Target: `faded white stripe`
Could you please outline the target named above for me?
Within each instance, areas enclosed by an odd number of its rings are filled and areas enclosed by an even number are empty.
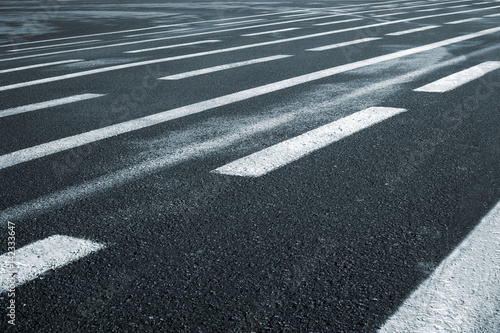
[[[106,95],[100,94],[80,94],[82,95],[77,95],[69,97],[52,100],[23,106],[2,110],[0,110],[0,118],[19,114],[34,111],[62,105],[95,98],[104,96]]]
[[[221,42],[221,40],[206,40],[202,41],[199,41],[186,43],[171,45],[164,46],[151,48],[142,49],[129,51],[123,52],[126,53],[140,53],[144,52],[160,50],[174,48],[188,46],[204,44]]]
[[[0,70],[0,73],[8,73],[12,72],[25,70],[43,67],[57,65],[71,63],[83,61],[83,59],[74,59],[72,60],[68,60],[52,62],[39,64],[25,66],[13,68],[8,69]]]
[[[6,52],[17,52],[35,50],[47,48],[60,47],[72,45],[88,43],[102,41],[98,39],[95,40],[90,40],[74,42],[69,43],[57,44],[48,45],[33,47],[17,49],[9,50]]]
[[[441,26],[426,26],[424,27],[416,28],[392,33],[388,33],[385,35],[392,36],[397,36],[419,32],[428,30],[440,27]]]
[[[282,32],[297,30],[299,30],[302,28],[294,27],[293,28],[289,28],[276,30],[260,32],[256,33],[244,34],[240,36],[257,36],[261,35],[277,33]]]
[[[353,19],[349,19],[337,21],[327,22],[314,24],[314,26],[321,26],[337,24],[349,22],[351,22],[363,20],[363,18],[357,18]]]
[[[382,39],[378,37],[373,37],[375,38],[365,38],[357,40],[346,42],[334,44],[324,46],[308,49],[305,51],[321,51],[328,50],[336,48],[363,43],[367,42]]]
[[[448,76],[436,81],[423,86],[414,90],[418,92],[437,92],[441,93],[449,91],[457,88],[465,84],[481,77],[485,75],[490,72],[500,68],[500,61],[488,61]]]
[[[0,258],[0,293],[4,293],[8,291],[13,287],[17,287],[36,278],[45,272],[51,269],[57,269],[66,265],[71,262],[86,256],[105,247],[103,244],[67,236],[55,235],[28,245],[16,250],[14,256],[9,253],[3,254]],[[13,280],[13,273],[15,275]]]
[[[389,118],[406,111],[405,109],[380,107],[373,107],[355,113],[351,115],[318,128],[255,153],[225,165],[212,171],[216,173],[236,176],[251,177],[259,177],[300,159],[301,158],[344,138]]]
[[[480,20],[483,18],[467,18],[469,19],[465,19],[449,22],[443,23],[446,24],[458,24],[470,22]]]

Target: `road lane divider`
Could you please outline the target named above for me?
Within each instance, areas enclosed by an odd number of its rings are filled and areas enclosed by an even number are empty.
[[[388,13],[384,14],[372,15],[373,18],[378,18],[389,17],[401,15],[410,13],[408,12],[397,12],[395,13]]]
[[[152,51],[182,47],[186,46],[190,46],[204,44],[214,43],[221,42],[221,40],[205,40],[201,41],[192,42],[162,46],[158,47],[142,49],[129,51],[123,52],[126,53],[130,53],[130,54],[147,52]]]
[[[477,79],[483,76],[492,71],[496,70],[500,68],[500,61],[488,61],[445,77],[416,89],[413,91],[420,92],[428,92],[443,93],[457,88],[467,83]]]
[[[227,22],[215,24],[217,26],[221,26],[237,24],[243,24],[247,23],[261,21],[265,19],[253,19],[251,20],[240,21],[232,22]]]
[[[42,240],[32,243],[14,251],[6,253],[0,256],[0,293],[4,293],[25,283],[35,279],[47,271],[57,269],[97,251],[103,249],[105,245],[88,240],[59,235],[54,235]]]
[[[31,65],[12,68],[1,70],[0,69],[0,74],[13,72],[31,69],[50,66],[65,64],[84,61],[83,59],[72,59],[70,60],[58,61],[54,62],[44,63]]]
[[[357,44],[383,39],[379,37],[374,37],[372,38],[365,38],[346,42],[328,45],[309,49],[306,49],[306,51],[322,51],[343,47]]]
[[[428,51],[483,36],[500,32],[500,27],[488,29],[473,33],[436,42],[429,44],[371,58],[314,72],[252,88],[170,110],[120,123],[83,133],[5,154],[0,156],[0,170],[19,164],[98,141],[167,122],[176,119],[195,114],[255,97],[260,96],[331,76],[372,65]],[[159,62],[161,60],[151,60],[140,64]],[[113,66],[120,67],[125,65]]]
[[[276,33],[290,31],[296,30],[300,30],[302,28],[295,27],[290,28],[280,29],[276,30],[268,31],[253,33],[240,35],[243,36],[247,37],[252,36],[258,36],[267,34],[271,34]]]
[[[446,24],[451,25],[464,23],[471,22],[483,19],[479,17],[474,17],[476,18],[471,18],[459,20],[443,23]]]
[[[500,201],[489,212],[469,234],[417,289],[408,297],[395,313],[390,317],[379,331],[379,333],[400,332],[424,332],[428,333],[449,332],[498,332],[498,314],[500,295]]]
[[[359,21],[365,19],[363,18],[356,18],[352,19],[349,19],[337,21],[326,22],[314,24],[314,26],[321,26],[337,24],[351,22]]]
[[[72,45],[89,43],[102,41],[98,39],[94,39],[96,40],[90,40],[74,42],[69,43],[57,44],[48,45],[32,47],[9,50],[5,51],[8,52],[14,52],[29,51],[42,49],[47,48],[51,48],[68,46]]]
[[[426,26],[418,28],[411,29],[385,34],[388,36],[399,36],[413,33],[418,32],[426,31],[428,30],[437,28],[442,26],[432,25],[430,26]]]
[[[275,55],[277,56],[272,56],[254,59],[238,62],[216,66],[211,67],[182,73],[178,74],[171,75],[159,78],[161,80],[177,80],[197,76],[206,74],[225,70],[244,66],[276,60],[291,57],[294,55]]]
[[[325,125],[288,140],[282,142],[227,164],[212,171],[214,173],[236,176],[249,177],[260,177],[302,158],[318,150],[396,115],[406,111],[407,109],[382,107],[372,107]]]
[[[48,108],[72,103],[104,96],[104,94],[91,94],[83,94],[52,100],[13,108],[2,110],[0,110],[0,118],[24,113]]]

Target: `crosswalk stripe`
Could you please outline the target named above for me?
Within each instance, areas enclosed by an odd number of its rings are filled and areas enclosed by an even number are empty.
[[[294,27],[290,28],[280,29],[276,30],[268,31],[253,33],[240,35],[243,36],[247,37],[252,36],[257,36],[267,34],[271,34],[281,32],[291,31],[295,30],[299,30],[302,29],[297,27]]]
[[[8,69],[0,70],[0,74],[13,72],[43,67],[56,65],[72,63],[76,62],[85,61],[82,59],[71,59],[73,60],[68,60],[52,62],[39,64],[25,66],[13,68]]]
[[[427,51],[479,37],[500,32],[500,27],[497,27],[437,42],[368,59],[342,65],[295,77],[234,93],[192,104],[156,114],[113,125],[31,147],[0,156],[0,170],[22,163],[94,142],[122,134],[145,128],[209,110],[218,107],[292,87],[356,69],[384,62]]]
[[[465,84],[481,77],[485,75],[490,72],[500,68],[500,61],[488,61],[448,76],[413,90],[419,92],[437,92],[441,93],[449,91],[457,88]]]
[[[287,140],[247,156],[225,165],[214,170],[211,172],[222,174],[247,177],[259,177],[293,162],[313,152],[322,148],[382,121],[406,111],[407,110],[399,108],[371,107],[308,132],[291,139]]]
[[[82,95],[77,95],[69,97],[52,100],[23,106],[2,110],[0,110],[0,118],[19,114],[34,111],[67,104],[76,102],[95,98],[104,96],[106,95],[100,94],[80,94]]]
[[[69,43],[57,44],[48,45],[32,47],[24,48],[20,48],[11,50],[7,50],[7,52],[15,52],[28,51],[42,49],[47,48],[60,47],[72,45],[88,43],[102,41],[98,39],[94,39],[96,40],[89,40],[74,42]]]
[[[363,43],[376,40],[380,40],[382,38],[378,37],[374,37],[372,38],[365,38],[351,41],[347,42],[340,43],[323,46],[309,49],[305,50],[307,51],[321,51],[328,50],[336,48]]]
[[[64,266],[71,262],[82,258],[106,247],[102,244],[86,240],[67,236],[55,235],[45,239],[32,243],[14,251],[4,254],[0,256],[0,293],[6,292],[36,278],[45,272],[51,269],[56,269]]]
[[[363,18],[356,18],[354,19],[349,19],[337,21],[327,22],[319,23],[313,25],[315,26],[321,26],[337,24],[343,23],[352,22],[363,20]]]
[[[386,35],[391,36],[398,36],[412,33],[424,31],[437,28],[441,26],[432,25],[434,26],[428,26],[401,31],[391,33],[387,33]]]
[[[498,303],[500,292],[498,277],[500,276],[500,239],[499,235],[500,225],[500,201],[480,222],[461,244],[446,258],[442,262],[435,270],[404,302],[379,331],[379,333],[400,332],[424,332],[428,333],[449,332],[498,332],[498,330],[488,330],[496,324],[498,328]]]
[[[443,23],[446,24],[458,24],[470,22],[480,20],[483,18],[479,18],[475,17],[477,18],[471,18],[459,20]]]
[[[201,41],[198,41],[194,42],[184,43],[172,45],[163,46],[151,48],[142,49],[129,51],[123,52],[126,53],[141,53],[145,52],[152,51],[167,49],[180,47],[197,45],[204,44],[221,42],[221,40],[205,40]]]
[[[276,60],[285,58],[292,57],[292,55],[277,55],[273,56],[260,58],[239,62],[221,65],[187,72],[178,74],[171,75],[160,78],[162,80],[177,80],[206,74],[224,70],[245,66],[253,64],[261,63]]]

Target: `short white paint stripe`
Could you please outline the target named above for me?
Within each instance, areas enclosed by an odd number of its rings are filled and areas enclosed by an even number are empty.
[[[305,50],[307,51],[321,51],[333,49],[356,44],[372,41],[382,39],[379,37],[374,37],[372,38],[365,38],[351,41],[347,42],[340,43],[323,46],[309,49]]]
[[[479,18],[475,17],[477,18],[471,18],[465,19],[454,21],[443,23],[446,24],[459,24],[469,22],[480,20],[483,18]]]
[[[106,95],[100,94],[81,94],[74,96],[63,98],[32,104],[13,108],[2,110],[0,110],[0,118],[19,114],[34,111],[67,104],[76,102],[95,98],[104,96]]]
[[[128,35],[124,36],[124,37],[129,38],[135,37],[139,37],[151,35],[157,35],[171,33],[184,31],[188,30],[192,30],[195,28],[191,27],[187,27],[189,28],[176,29],[174,30],[158,31],[145,33]]]
[[[25,66],[13,68],[8,69],[0,70],[0,74],[13,72],[43,67],[57,65],[71,63],[83,61],[83,59],[74,59],[72,60],[68,60],[53,62],[38,64]]]
[[[408,6],[398,7],[398,10],[409,9],[417,8],[422,7],[441,6],[445,4],[459,3],[462,2],[471,1],[469,0],[459,0],[457,1],[453,1],[436,3],[428,4],[423,4]],[[355,15],[368,13],[383,12],[389,10],[387,9],[374,9],[376,10],[371,9],[373,10],[367,10],[348,13],[351,15]]]
[[[315,26],[321,26],[337,24],[349,22],[351,22],[363,20],[363,18],[356,18],[354,19],[349,19],[337,21],[327,22],[319,23],[313,25]]]
[[[441,26],[427,26],[423,27],[417,28],[391,33],[386,34],[386,35],[391,36],[398,36],[412,33],[424,31],[440,27]]]
[[[166,76],[159,79],[163,80],[177,80],[197,76],[206,74],[225,70],[245,66],[260,63],[281,59],[285,58],[292,57],[292,55],[278,55],[274,56],[260,58],[239,62],[232,63],[201,69],[183,73],[172,75]]]
[[[301,36],[278,40],[245,45],[223,49],[209,51],[183,55],[138,62],[107,67],[90,70],[53,77],[25,82],[4,86],[0,86],[0,91],[4,91],[24,87],[46,83],[78,77],[90,75],[123,69],[159,63],[202,56],[234,51],[239,50],[256,47],[311,38],[344,32],[384,25],[397,23],[399,21],[393,21],[391,22],[386,22],[337,30]],[[495,31],[499,28],[493,28],[491,29],[483,30],[483,32],[490,31]],[[461,38],[469,36],[475,36],[475,33],[456,38]],[[412,19],[410,19],[401,21],[407,21]]]
[[[290,15],[280,16],[280,18],[287,18],[303,16],[313,15],[317,15],[321,13],[315,12],[307,12],[309,13],[294,14]]]
[[[140,53],[144,52],[160,50],[174,48],[188,46],[204,44],[221,42],[221,40],[206,40],[202,41],[199,41],[186,43],[171,45],[164,46],[151,48],[142,49],[129,51],[123,52],[126,53]]]
[[[374,15],[371,17],[378,18],[383,17],[394,16],[406,14],[410,13],[408,12],[395,12],[397,13],[393,13],[383,14]]]
[[[488,61],[448,76],[436,81],[416,89],[413,91],[422,92],[437,92],[441,93],[449,91],[457,88],[465,84],[481,77],[492,71],[496,70],[500,68],[500,61]]]
[[[288,140],[282,142],[225,165],[212,171],[216,173],[236,176],[251,177],[259,177],[295,161],[313,152],[389,118],[406,111],[405,109],[377,107],[373,107],[355,113],[351,115],[323,126]]]
[[[430,9],[425,9],[414,11],[417,12],[428,12],[442,10],[445,8],[432,8]]]
[[[59,47],[72,45],[88,43],[102,41],[98,39],[94,39],[96,40],[90,40],[74,42],[69,43],[57,44],[48,45],[33,47],[18,49],[9,50],[6,52],[17,52],[35,50],[42,49],[46,48]]]
[[[58,269],[72,262],[82,258],[105,247],[103,244],[98,243],[88,240],[59,235],[55,235],[47,238],[30,244],[18,249],[14,252],[7,253],[0,256],[0,293],[4,293],[27,282],[35,279],[45,272],[51,269]]]
[[[347,64],[334,67],[249,89],[200,102],[152,115],[98,129],[13,152],[0,156],[0,170],[12,166],[46,156],[122,134],[145,128],[226,105],[274,92],[356,69],[416,54],[479,37],[500,32],[500,27],[497,27],[421,46]]]
[[[215,25],[220,26],[236,24],[242,24],[252,22],[262,21],[264,19],[252,19],[254,20],[249,20],[233,22],[228,22],[215,24]]]
[[[268,31],[260,32],[256,33],[246,34],[240,35],[243,36],[257,36],[267,34],[271,34],[281,32],[291,31],[295,30],[299,30],[302,29],[297,27],[294,27],[290,28],[283,29]]]
[[[498,332],[498,309],[500,297],[500,285],[499,281],[500,273],[500,203],[497,203],[472,231],[467,237],[434,271],[404,302],[379,331],[380,333],[399,332],[424,332],[428,333],[449,332]]]
[[[500,16],[500,13],[496,13],[496,14],[485,15],[484,17],[496,17]]]
[[[451,6],[446,8],[451,9],[465,7],[469,7],[470,5],[462,4],[464,5]]]

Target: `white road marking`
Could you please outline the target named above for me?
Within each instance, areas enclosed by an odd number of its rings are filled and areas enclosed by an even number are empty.
[[[281,29],[277,30],[267,31],[255,33],[246,34],[240,35],[243,36],[257,36],[267,34],[271,34],[281,32],[291,31],[295,30],[299,30],[302,29],[297,27],[293,27],[291,28]]]
[[[500,203],[497,203],[472,231],[467,237],[435,270],[406,300],[384,325],[379,331],[380,333],[399,332],[424,332],[428,333],[449,332],[498,332],[498,309],[500,297],[500,251]]]
[[[183,73],[171,75],[160,78],[162,80],[177,80],[206,74],[215,72],[249,65],[271,61],[285,58],[292,57],[292,55],[277,55],[273,56],[260,58],[239,62],[232,63],[201,69]]]
[[[321,26],[337,24],[349,22],[351,22],[363,20],[363,18],[356,18],[354,19],[349,19],[337,21],[327,22],[319,23],[313,25],[315,26]]]
[[[372,38],[365,38],[351,41],[347,42],[340,43],[323,46],[309,49],[305,50],[307,51],[321,51],[333,49],[356,44],[363,43],[376,40],[380,40],[382,38],[378,37],[374,37]]]
[[[140,37],[150,35],[157,35],[171,33],[184,31],[188,30],[192,30],[195,28],[191,27],[187,27],[187,28],[176,29],[174,30],[158,31],[145,33],[129,35],[123,36],[127,38],[136,37]]]
[[[59,47],[72,45],[88,43],[102,41],[98,39],[94,39],[96,40],[88,40],[75,42],[59,44],[46,45],[42,46],[33,47],[23,48],[19,49],[7,50],[7,52],[17,52],[34,50],[48,48]]]
[[[284,141],[213,170],[212,172],[222,174],[247,177],[259,177],[300,159],[301,158],[344,138],[389,118],[406,111],[405,109],[378,107],[373,107],[355,113],[349,116],[320,127],[288,140]]]
[[[406,14],[410,13],[408,12],[396,12],[396,13],[380,14],[376,15],[372,15],[372,17],[377,18],[383,17],[394,16]]]
[[[458,24],[470,22],[480,20],[483,18],[479,18],[475,17],[477,18],[471,18],[465,19],[454,21],[443,23],[446,24]]]
[[[445,8],[433,8],[429,9],[425,9],[414,11],[417,12],[428,12],[440,10],[442,10]]]
[[[276,82],[226,95],[144,117],[109,126],[24,149],[0,156],[0,170],[22,163],[101,140],[163,123],[183,117],[195,114],[240,101],[278,91],[305,83],[310,82],[352,70],[432,50],[441,47],[500,32],[500,27],[497,27],[421,46],[334,67]],[[149,61],[141,63],[152,63]]]
[[[471,5],[462,4],[464,5],[460,5],[447,7],[447,9],[452,9],[464,7],[468,7]]]
[[[465,2],[472,1],[470,0],[459,0],[457,1],[453,1],[437,3],[427,4],[423,4],[408,6],[398,7],[398,10],[407,9],[417,8],[420,7],[441,6],[445,4],[447,4]],[[379,12],[383,11],[387,11],[389,9],[376,9],[374,10],[365,10],[357,12],[349,13],[351,15]]]
[[[485,15],[484,17],[496,17],[500,16],[500,13],[496,13],[496,14]]]
[[[309,13],[294,14],[290,15],[280,16],[280,18],[287,18],[303,16],[316,15],[321,14],[317,12],[307,12]]]
[[[449,91],[457,88],[465,84],[481,77],[492,71],[496,70],[500,68],[500,61],[488,61],[448,76],[436,81],[423,86],[413,90],[419,92],[437,92],[441,93]]]
[[[46,271],[62,267],[73,261],[77,260],[104,248],[103,244],[98,243],[87,240],[72,237],[59,235],[55,235],[47,238],[30,244],[18,249],[14,252],[9,252],[0,256],[0,293],[4,293],[27,282],[35,279]]]
[[[440,27],[441,26],[427,26],[423,27],[417,28],[407,30],[390,33],[385,34],[388,36],[398,36],[412,33],[424,31]]]
[[[204,44],[221,42],[221,40],[202,40],[204,41],[199,41],[186,43],[171,45],[142,49],[129,51],[123,52],[126,53],[140,53],[144,52],[160,50],[174,48],[188,46]]]
[[[252,22],[262,21],[264,19],[252,19],[254,20],[249,20],[233,22],[228,22],[215,24],[215,25],[220,26],[236,24],[242,24]]]
[[[68,60],[52,62],[39,64],[25,66],[13,68],[8,69],[0,70],[0,74],[13,72],[43,67],[57,65],[71,63],[77,62],[84,61],[83,59],[75,59],[71,60]]]
[[[19,114],[34,111],[62,105],[76,102],[95,98],[104,96],[106,95],[100,94],[80,94],[82,95],[77,95],[69,97],[52,100],[23,106],[2,110],[0,110],[0,118]]]

